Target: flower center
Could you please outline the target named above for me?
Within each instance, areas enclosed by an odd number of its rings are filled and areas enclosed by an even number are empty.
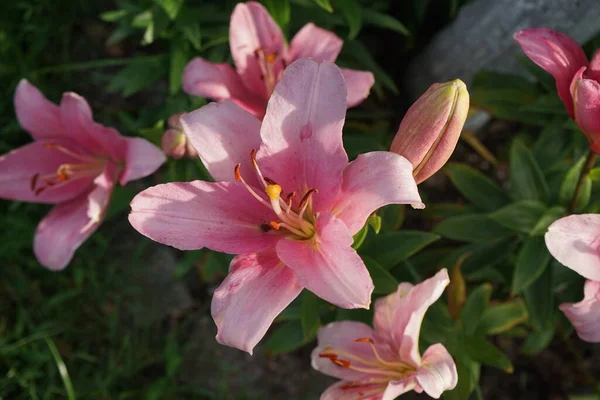
[[[46,190],[57,189],[75,180],[86,177],[93,177],[97,176],[103,172],[107,161],[106,159],[80,154],[75,152],[55,143],[46,143],[44,147],[59,151],[80,161],[79,163],[75,163],[61,164],[54,173],[42,175],[38,173],[34,174],[30,179],[30,187],[36,196]]]
[[[308,189],[296,207],[293,202],[297,192],[291,192],[284,196],[282,187],[268,177],[264,177],[260,169],[256,160],[256,150],[252,150],[250,156],[254,168],[268,200],[265,199],[254,190],[243,178],[240,171],[240,164],[237,164],[234,170],[234,175],[236,180],[241,182],[252,195],[262,204],[272,210],[276,215],[278,219],[269,222],[262,227],[266,231],[272,229],[279,230],[284,229],[295,237],[302,239],[309,239],[313,237],[315,233],[314,223],[315,217],[312,208],[312,196],[319,191],[315,189]]]
[[[264,48],[259,48],[254,53],[260,69],[261,71],[261,77],[267,89],[267,96],[270,96],[279,80],[280,80],[283,72],[286,66],[283,59],[278,60],[278,53],[276,52],[266,53]],[[279,60],[284,68],[280,68],[278,72],[276,67]]]

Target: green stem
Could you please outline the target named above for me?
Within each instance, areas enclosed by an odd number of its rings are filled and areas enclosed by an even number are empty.
[[[580,173],[578,181],[574,192],[573,197],[568,210],[568,214],[571,214],[575,211],[585,179],[588,177],[590,171],[595,164],[599,155],[592,150],[590,150],[587,157],[584,165]]]

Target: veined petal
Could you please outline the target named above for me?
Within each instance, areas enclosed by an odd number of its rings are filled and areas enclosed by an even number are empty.
[[[583,300],[577,303],[564,303],[559,306],[576,330],[578,335],[582,340],[595,343],[600,342],[600,282],[587,280],[584,287],[584,296]]]
[[[211,309],[212,316],[218,328],[217,341],[224,345],[237,348],[252,354],[253,349],[265,334],[276,316],[280,313],[298,296],[302,289],[296,280],[294,272],[281,263],[274,251],[240,255],[232,260],[228,276],[214,292]]]
[[[419,393],[423,392],[422,391],[415,380],[415,376],[413,373],[404,379],[392,381],[388,384],[382,397],[381,400],[394,400],[399,396],[412,390],[414,390]]]
[[[40,223],[37,228],[34,239],[34,253],[41,264],[52,270],[62,270],[68,265],[78,247],[94,233],[101,223],[108,207],[114,183],[114,167],[108,164],[105,172],[97,177],[94,181],[95,187],[88,192],[80,195],[72,200],[58,204],[50,212]]]
[[[321,395],[320,400],[380,400],[386,388],[386,383],[375,384],[356,382],[340,381],[327,388],[325,392]]]
[[[55,175],[60,165],[81,162],[59,150],[47,147],[50,143],[59,144],[78,154],[78,149],[72,146],[64,140],[56,141],[40,140],[16,149],[0,157],[0,198],[30,202],[49,203],[56,203],[72,199],[89,189],[93,181],[93,177],[77,179],[54,189],[49,187],[45,190],[38,188],[46,186],[43,175]]]
[[[260,121],[228,100],[221,103],[212,103],[190,113],[183,115],[180,119],[184,132],[207,169],[216,181],[234,181],[234,169],[237,164],[241,163],[241,174],[247,182],[257,184],[256,172],[251,162],[250,154],[253,149],[257,149],[261,146],[260,129]]]
[[[454,389],[458,383],[458,378],[456,366],[451,356],[442,344],[436,344],[429,347],[423,355],[422,364],[418,369],[416,375],[416,379],[423,390],[430,396],[437,399],[441,396],[444,391]]]
[[[343,308],[369,308],[371,295],[374,287],[369,273],[360,257],[351,246],[353,238],[343,222],[329,213],[323,211],[317,219],[315,224],[316,232],[313,238],[306,240],[297,240],[285,239],[278,242],[276,248],[278,256],[286,265],[294,270],[301,285],[327,301]]]
[[[520,31],[514,34],[514,39],[518,42],[525,53],[532,61],[552,75],[555,79],[559,96],[564,103],[571,117],[573,117],[573,106],[572,97],[569,89],[572,80],[576,72],[582,67],[588,65],[588,60],[579,44],[574,40],[568,36],[560,32],[546,28],[533,28]]]
[[[274,70],[273,75],[278,77],[284,67],[282,61],[287,51],[283,35],[278,25],[271,17],[266,9],[258,2],[251,1],[246,3],[238,3],[231,16],[229,31],[230,50],[238,71],[244,84],[250,91],[267,100],[270,94],[266,88],[262,69],[259,60],[259,51],[266,56],[275,58],[271,64]]]
[[[446,269],[442,269],[434,276],[415,286],[408,283],[401,283],[396,292],[377,300],[375,305],[374,324],[378,339],[386,341],[397,350],[402,361],[417,367],[421,364],[421,356],[418,348],[420,328],[424,316],[428,308],[439,298],[450,281]]]
[[[346,99],[348,108],[356,106],[368,97],[371,89],[375,81],[373,74],[368,71],[364,71],[345,69],[341,69],[346,83],[347,91],[347,97]]]
[[[332,32],[321,28],[312,23],[308,23],[296,33],[290,44],[288,59],[290,63],[298,59],[305,57],[312,58],[316,61],[327,61],[334,62],[342,49],[343,44],[343,40]]]
[[[344,222],[353,235],[361,229],[371,213],[383,206],[389,204],[411,204],[423,207],[413,175],[412,165],[407,159],[394,153],[381,151],[362,154],[349,164],[344,171],[342,186],[337,199],[332,207],[332,213]]]
[[[263,226],[276,218],[274,212],[256,200],[240,182],[225,182],[215,183],[200,181],[161,184],[147,189],[138,194],[131,203],[132,210],[129,216],[129,221],[136,230],[155,241],[183,250],[191,250],[206,247],[216,251],[237,254],[260,252],[274,247],[280,236],[266,231]]]
[[[560,219],[556,221],[549,226],[548,231],[545,235],[545,241],[549,251],[559,262],[588,279],[600,281],[600,215],[596,214],[585,214],[581,215],[572,215]]]
[[[164,153],[157,147],[148,141],[142,138],[125,138],[127,147],[125,155],[125,168],[120,178],[120,184],[124,185],[131,181],[145,177],[155,172],[166,160]]]
[[[586,135],[591,144],[593,150],[600,153],[600,83],[594,80],[583,78],[586,68],[582,67],[576,74],[573,80],[571,88],[571,93],[573,97],[574,111],[574,118],[581,129]]]
[[[183,72],[183,90],[187,93],[191,95],[210,98],[219,101],[229,99],[243,108],[260,118],[264,117],[264,113],[266,106],[266,100],[261,98],[261,96],[253,96],[244,85],[240,77],[237,73],[229,64],[223,63],[220,64],[212,63],[200,57],[196,57],[187,64]]]
[[[347,165],[348,159],[342,144],[342,130],[346,109],[346,92],[343,77],[338,67],[328,62],[319,63],[305,58],[297,61],[288,67],[270,99],[261,129],[261,135],[264,145],[258,153],[259,163],[265,175],[276,181],[286,192],[295,191],[300,195],[311,189],[317,189],[318,193],[313,196],[314,212],[320,211],[332,201],[341,184],[343,169]]]
[[[14,105],[17,117],[21,126],[32,135],[33,139],[58,138],[68,136],[68,133],[64,127],[61,120],[59,108],[57,105],[47,100],[45,96],[33,85],[29,81],[22,79],[17,86],[14,97]]]

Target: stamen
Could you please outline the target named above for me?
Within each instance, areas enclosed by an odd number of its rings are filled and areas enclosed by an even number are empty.
[[[274,64],[277,58],[277,54],[275,51],[274,53],[270,53],[265,55],[265,59],[268,63],[273,64]]]
[[[335,364],[341,367],[346,368],[350,368],[352,364],[349,361],[340,359],[332,359],[331,361]]]
[[[250,185],[248,185],[241,175],[240,170],[241,165],[238,163],[234,168],[234,176],[237,181],[240,181],[253,196],[254,197],[264,205],[269,208],[271,208],[271,205],[254,191]]]
[[[274,221],[270,221],[268,224],[270,227],[276,230],[279,230],[280,228],[280,224]]]
[[[284,228],[299,236],[303,237],[307,237],[307,234],[304,232],[298,229],[293,227],[286,223],[280,223],[279,226]]]
[[[276,185],[277,183],[273,180],[267,177],[263,177],[263,180],[269,184],[272,185]]]
[[[394,362],[383,359],[378,352],[373,340],[374,339],[364,337],[362,338],[355,339],[355,342],[360,343],[367,343],[370,345],[373,352],[376,358],[382,365],[396,369],[407,370],[411,369],[410,365],[400,362]]]
[[[238,163],[234,168],[234,176],[235,180],[240,181],[242,181],[242,179],[240,171],[241,164]]]
[[[363,337],[365,338],[361,338],[355,339],[355,342],[359,343],[363,343],[365,342],[373,344],[374,342],[371,338]]]
[[[327,358],[331,360],[337,359],[337,355],[336,354],[326,353],[320,353],[318,356],[321,358]]]
[[[307,208],[309,204],[309,202],[313,194],[317,193],[319,192],[315,189],[310,189],[303,197],[300,202],[299,206],[301,209],[298,215],[301,220],[303,216],[303,215]]]
[[[30,179],[30,185],[31,191],[35,191],[35,186],[36,188],[37,181],[40,175],[39,173],[35,173]]]
[[[265,191],[267,195],[271,201],[277,201],[282,191],[282,187],[276,184],[269,184],[265,189]],[[279,205],[278,201],[277,204]]]

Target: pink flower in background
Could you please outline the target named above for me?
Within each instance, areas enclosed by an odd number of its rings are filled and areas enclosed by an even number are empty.
[[[320,400],[391,400],[402,394],[412,390],[420,393],[424,391],[431,397],[439,398],[444,391],[454,389],[458,379],[455,363],[443,344],[435,344],[429,347],[421,357],[418,346],[421,323],[427,310],[442,294],[449,281],[446,269],[442,269],[433,277],[419,284],[401,283],[397,291],[376,301],[374,319],[374,329],[362,323],[354,321],[333,322],[321,328],[318,334],[318,347],[312,351],[312,365],[317,371],[343,380],[327,388]]]
[[[218,329],[217,339],[220,343],[250,352],[266,332],[275,317],[305,288],[332,303],[345,308],[369,307],[373,284],[363,261],[351,247],[353,235],[359,231],[370,214],[381,206],[392,203],[422,205],[409,161],[393,152],[374,152],[363,154],[350,163],[342,144],[342,130],[346,109],[346,88],[341,70],[329,61],[320,63],[304,58],[288,67],[269,102],[263,123],[230,101],[213,103],[181,117],[183,129],[216,183],[200,181],[164,184],[147,189],[134,198],[129,219],[134,228],[151,239],[184,250],[205,248],[239,255],[233,259],[228,276],[215,292],[212,304],[212,314]]]
[[[584,214],[582,215],[572,215],[559,219],[549,226],[548,231],[545,235],[545,240],[549,251],[559,262],[588,279],[585,285],[584,298],[580,303],[563,303],[559,307],[571,322],[577,331],[581,339],[590,342],[600,342],[600,214]]]
[[[592,149],[596,152],[600,152],[600,50],[596,52],[590,63],[584,52],[577,42],[563,33],[546,28],[533,28],[517,32],[514,36],[527,56],[534,62],[555,77],[558,93],[570,115],[576,122],[588,138]]]
[[[49,213],[40,223],[35,234],[34,252],[41,264],[53,270],[63,269],[70,261],[74,252],[96,229],[102,221],[109,202],[112,189],[117,181],[122,185],[153,173],[165,160],[162,152],[144,139],[123,137],[114,129],[105,127],[93,121],[91,109],[85,99],[74,93],[64,93],[59,107],[50,102],[28,81],[22,80],[17,87],[14,100],[17,117],[22,127],[31,134],[35,141],[0,157],[0,197],[12,200],[56,204]]]
[[[286,67],[299,58],[308,57],[320,61],[335,62],[344,42],[333,33],[309,23],[302,28],[292,40],[289,49],[280,28],[261,4],[257,2],[238,3],[231,15],[229,37],[231,53],[236,66],[237,72],[228,64],[215,64],[199,57],[194,59],[186,66],[183,76],[183,91],[192,95],[211,98],[219,101],[229,99],[239,106],[252,113],[258,118],[263,118],[269,98]],[[347,88],[347,107],[356,106],[366,98],[374,82],[374,78],[371,72],[342,69]]]
[[[183,113],[175,114],[169,117],[168,122],[169,127],[163,135],[161,143],[163,151],[166,155],[174,159],[180,159],[185,156],[189,158],[196,158],[198,154],[184,134],[179,118]]]

